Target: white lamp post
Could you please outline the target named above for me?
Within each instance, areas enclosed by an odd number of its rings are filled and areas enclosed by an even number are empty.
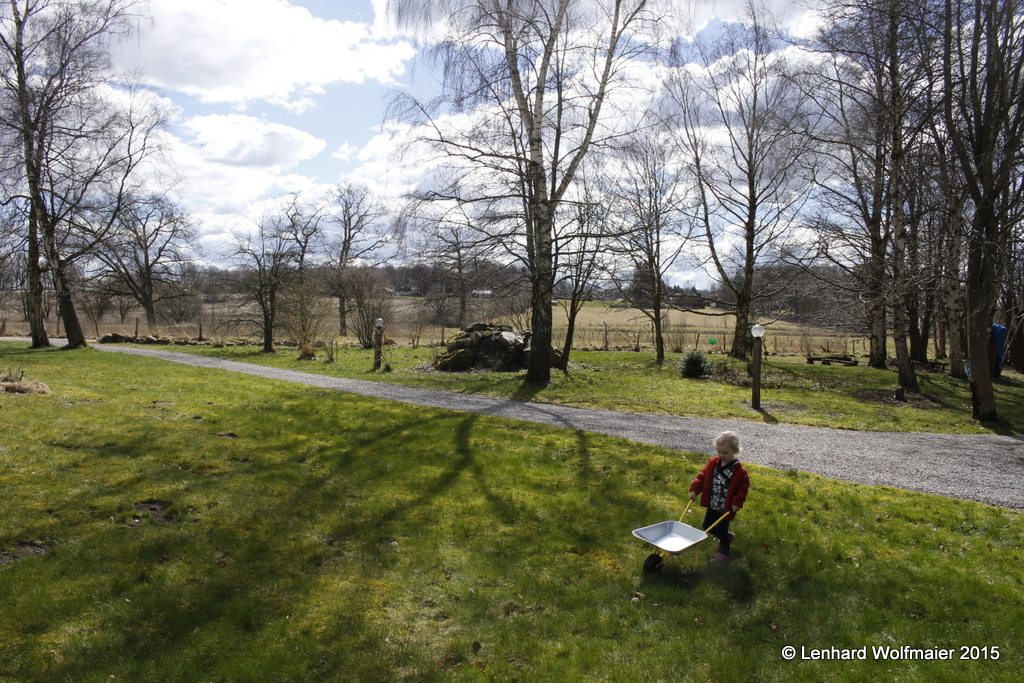
[[[760,410],[760,397],[762,342],[763,337],[766,329],[760,324],[756,324],[751,327],[751,333],[754,339],[752,372],[753,376],[752,408],[756,410]]]

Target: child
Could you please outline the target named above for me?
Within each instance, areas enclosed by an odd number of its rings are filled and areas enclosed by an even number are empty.
[[[747,472],[735,457],[741,450],[738,437],[734,432],[728,431],[719,435],[714,442],[718,455],[712,458],[698,475],[690,486],[689,499],[693,501],[699,491],[701,494],[700,505],[707,508],[702,528],[706,530],[729,510],[731,516],[717,525],[711,532],[719,541],[717,549],[718,553],[712,561],[726,561],[730,559],[730,543],[736,536],[728,531],[729,523],[744,502],[749,488],[749,480]]]

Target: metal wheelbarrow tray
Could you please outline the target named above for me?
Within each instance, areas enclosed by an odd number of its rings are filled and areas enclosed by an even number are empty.
[[[660,569],[668,555],[677,555],[697,545],[707,538],[709,532],[729,515],[728,510],[705,531],[695,528],[680,521],[689,511],[692,500],[687,505],[679,521],[666,521],[632,530],[634,536],[657,547],[661,552],[651,554],[646,560],[643,567],[645,574]],[[694,550],[692,561],[689,565],[680,557],[680,561],[690,568],[695,568],[699,558]]]
[[[678,521],[667,521],[633,530],[633,535],[654,545],[664,551],[675,554],[681,552],[707,538],[708,534],[700,530]]]

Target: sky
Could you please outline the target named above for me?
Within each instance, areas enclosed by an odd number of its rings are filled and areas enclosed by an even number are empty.
[[[156,91],[172,114],[165,149],[180,179],[175,192],[200,225],[200,245],[210,261],[224,252],[227,234],[252,229],[272,198],[295,192],[314,195],[345,181],[365,185],[382,197],[401,193],[411,171],[401,167],[392,154],[404,130],[384,121],[389,94],[404,88],[428,94],[432,87],[431,74],[417,61],[416,41],[389,31],[385,0],[148,0],[148,15],[136,35],[116,47],[115,63]],[[743,0],[697,3],[694,22],[699,28],[713,18],[732,19],[742,10]],[[804,11],[791,2],[776,1],[790,10],[790,23],[798,26]]]

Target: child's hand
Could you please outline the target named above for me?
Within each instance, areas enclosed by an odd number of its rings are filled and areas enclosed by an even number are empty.
[[[691,501],[695,500],[696,494],[696,492],[694,491],[690,491],[689,494],[689,500]]]

